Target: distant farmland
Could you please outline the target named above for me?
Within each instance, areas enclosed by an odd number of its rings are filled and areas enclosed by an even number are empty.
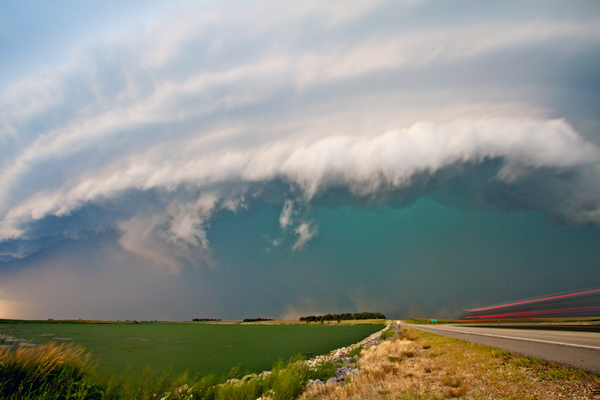
[[[138,372],[148,366],[154,371],[160,372],[172,367],[174,373],[180,374],[188,370],[191,375],[224,374],[239,364],[243,371],[258,372],[272,368],[272,364],[280,358],[286,359],[298,353],[316,355],[354,343],[381,329],[381,325],[234,325],[164,323],[142,324],[4,324],[0,334],[23,339],[32,343],[43,343],[51,341],[58,343],[71,342],[81,345],[93,352],[102,370],[112,369],[116,374]]]

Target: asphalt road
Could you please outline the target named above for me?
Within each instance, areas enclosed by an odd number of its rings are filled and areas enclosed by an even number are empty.
[[[446,325],[433,326],[427,325],[402,324],[416,329],[498,348],[548,361],[583,369],[600,376],[600,333],[594,332],[570,332],[535,330],[526,330],[495,328],[482,328]]]

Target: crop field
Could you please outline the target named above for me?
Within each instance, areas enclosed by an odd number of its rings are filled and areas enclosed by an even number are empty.
[[[354,343],[381,329],[380,325],[234,325],[171,323],[116,324],[5,324],[0,326],[0,335],[15,338],[5,341],[20,340],[24,343],[39,344],[51,341],[57,343],[76,343],[91,351],[99,364],[100,370],[111,370],[116,374],[136,374],[148,367],[157,373],[171,368],[173,373],[180,374],[187,370],[191,375],[224,374],[239,365],[242,371],[257,372],[270,369],[279,358],[287,359],[299,353],[309,356],[323,354],[331,350]]]

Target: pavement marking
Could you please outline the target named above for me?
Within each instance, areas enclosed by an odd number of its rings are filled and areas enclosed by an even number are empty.
[[[466,331],[461,331],[453,329],[441,328],[438,327],[434,328],[429,328],[434,330],[436,329],[444,331],[461,333],[468,334],[484,336],[500,338],[518,340],[533,342],[548,344],[560,345],[574,347],[585,348],[589,349],[600,350],[600,347],[594,346],[575,344],[560,342],[549,341],[534,339],[496,335],[491,334],[477,333]],[[420,329],[415,326],[410,326],[416,329]]]

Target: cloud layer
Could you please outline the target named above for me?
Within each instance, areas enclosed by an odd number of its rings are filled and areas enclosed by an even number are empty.
[[[174,8],[169,15],[143,28],[82,46],[77,55],[58,66],[44,69],[7,84],[0,95],[0,256],[5,262],[29,256],[57,240],[73,240],[90,233],[117,232],[121,248],[177,273],[191,259],[211,265],[209,231],[212,218],[220,213],[242,211],[276,182],[281,189],[276,201],[281,208],[280,229],[298,235],[292,250],[302,250],[317,232],[317,222],[310,222],[310,204],[334,192],[344,194],[347,203],[393,203],[410,196],[436,195],[491,168],[474,197],[473,192],[444,195],[446,201],[499,207],[537,209],[558,220],[575,224],[600,224],[600,151],[594,116],[571,121],[571,105],[588,101],[572,97],[580,89],[563,72],[584,65],[597,65],[600,42],[597,8],[587,4],[569,12],[557,6],[542,12],[532,4],[517,18],[495,18],[492,10],[478,4],[471,14],[439,23],[430,18],[430,2],[291,3],[257,2],[243,5],[226,3]],[[504,12],[511,15],[516,4],[508,3]],[[599,87],[590,87],[592,98]]]
[[[34,227],[47,218],[67,218],[74,213],[91,205],[121,208],[127,221],[113,216],[115,226],[123,233],[120,242],[124,248],[144,256],[160,259],[156,254],[142,250],[138,241],[157,236],[169,246],[209,250],[206,229],[214,212],[220,210],[235,211],[248,200],[248,192],[256,192],[269,181],[280,180],[296,191],[299,202],[310,203],[313,198],[334,188],[345,188],[358,199],[401,190],[410,190],[416,176],[435,176],[438,172],[456,165],[478,165],[490,160],[500,160],[501,166],[493,178],[504,185],[507,191],[519,192],[519,184],[529,179],[541,180],[547,190],[555,190],[552,204],[534,195],[524,199],[529,207],[541,209],[572,223],[600,223],[600,198],[598,193],[600,152],[596,146],[586,141],[563,120],[538,121],[529,120],[485,119],[474,121],[462,121],[444,125],[421,122],[404,129],[366,136],[333,136],[311,142],[296,139],[280,140],[254,149],[196,156],[191,144],[162,155],[157,148],[152,154],[130,155],[118,170],[111,165],[92,171],[73,171],[67,180],[52,190],[42,190],[29,196],[5,213],[1,233],[4,240],[16,244],[15,257],[28,249],[18,250],[19,241],[35,239],[38,233]],[[144,215],[126,205],[116,205],[131,192],[158,192],[157,208]],[[283,231],[292,223],[293,202],[286,200],[279,221]],[[308,223],[301,223],[295,230],[301,237],[293,249],[300,249],[312,236]],[[553,179],[561,180],[559,175],[568,173],[567,181],[578,189],[565,194]],[[106,221],[101,219],[98,226],[86,226],[82,229],[100,230]],[[543,177],[538,171],[545,171],[549,176]],[[67,225],[62,233],[73,228]]]

